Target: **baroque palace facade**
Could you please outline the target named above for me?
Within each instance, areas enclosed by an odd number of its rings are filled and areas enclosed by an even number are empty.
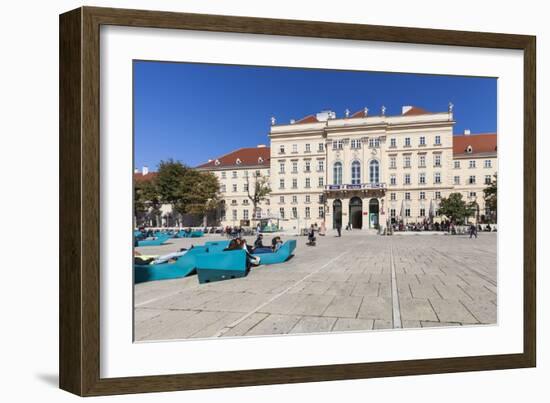
[[[324,111],[287,124],[277,124],[273,117],[269,135],[270,147],[262,145],[252,148],[243,148],[211,160],[196,168],[214,173],[218,177],[225,206],[219,220],[220,225],[243,225],[255,218],[276,221],[285,229],[297,229],[324,222],[327,228],[351,224],[354,229],[367,229],[400,221],[407,223],[422,222],[427,219],[439,220],[438,208],[440,200],[451,193],[460,192],[466,201],[477,201],[479,208],[478,218],[486,215],[483,190],[497,172],[497,133],[473,134],[468,131],[460,135],[453,135],[453,113],[451,104],[446,112],[433,112],[410,106],[404,106],[400,115],[386,117],[384,106],[379,115],[370,115],[367,109],[352,114],[348,111],[339,119],[333,111]],[[272,191],[266,201],[260,204],[255,213],[247,195],[247,186],[252,186],[255,176],[268,177]]]

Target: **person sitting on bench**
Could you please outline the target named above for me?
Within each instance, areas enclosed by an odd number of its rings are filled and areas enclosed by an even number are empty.
[[[265,253],[269,253],[273,252],[272,248],[271,248],[267,246],[263,245],[263,235],[261,234],[260,233],[254,243],[254,247],[253,252],[254,254]]]

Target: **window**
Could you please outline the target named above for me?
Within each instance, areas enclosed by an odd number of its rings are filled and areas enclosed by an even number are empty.
[[[324,185],[324,179],[323,177],[319,177],[318,180],[318,185],[319,187],[323,187]]]
[[[311,199],[310,195],[306,195],[305,197],[305,201],[306,203],[310,203],[311,202],[310,198]]]
[[[333,142],[333,149],[335,150],[339,150],[343,149],[343,140],[336,140],[334,141]]]
[[[436,167],[440,167],[441,165],[441,155],[435,155],[434,158],[434,166]]]
[[[324,144],[322,143],[318,143],[318,152],[323,152],[324,150]]]
[[[318,164],[317,171],[319,172],[323,172],[324,170],[324,160],[318,160]]]
[[[220,187],[220,191],[221,193],[225,193],[226,191],[226,185],[221,185]]]
[[[419,194],[419,199],[424,200],[426,199],[426,195],[424,191],[421,191]]]
[[[292,202],[293,204],[297,204],[298,200],[297,201],[297,197],[298,196],[294,195],[292,197]]]
[[[360,149],[361,147],[361,141],[358,139],[352,139],[351,142],[351,148],[354,149]]]
[[[233,192],[237,192],[237,184],[233,184],[232,187]]]
[[[406,217],[410,217],[411,215],[411,210],[410,208],[406,208],[405,211],[405,215]]]
[[[285,217],[285,209],[281,207],[279,210],[279,214],[281,219],[284,219]]]
[[[243,192],[248,192],[248,188],[249,188],[248,184],[244,184],[243,187]]]
[[[484,167],[487,168],[491,168],[492,166],[492,161],[490,160],[485,160],[484,163]]]
[[[244,210],[243,211],[243,219],[246,220],[248,219],[248,215],[249,211],[246,209]]]
[[[402,157],[404,158],[404,168],[410,168],[411,166],[411,157],[407,155],[407,156]]]
[[[284,145],[280,145],[279,148],[279,154],[285,154],[285,147]]]
[[[296,219],[298,215],[297,212],[297,207],[292,207],[292,218]]]
[[[284,179],[280,179],[279,189],[280,187],[280,189],[284,189],[285,187],[285,183]]]
[[[333,183],[337,185],[343,184],[342,183],[342,163],[340,162],[335,162],[333,166]]]
[[[305,218],[310,218],[310,207],[306,207],[305,210]]]
[[[395,156],[391,156],[390,159],[390,168],[394,169],[395,167],[396,169],[396,158]]]
[[[404,184],[406,185],[410,185],[411,181],[410,180],[410,173],[409,175],[408,173],[404,175]]]
[[[460,183],[460,176],[454,176],[454,185],[459,185]]]
[[[441,199],[441,193],[440,191],[436,191],[435,194],[435,199],[437,200]]]
[[[298,146],[297,144],[293,144],[292,147],[292,153],[297,153],[298,151]]]
[[[234,209],[232,211],[232,218],[233,220],[237,220],[237,211],[238,210]]]
[[[426,216],[425,215],[425,208],[420,208],[420,214],[418,214],[422,217]]]
[[[425,173],[420,173],[419,176],[419,184],[425,184],[426,182],[426,180]]]
[[[369,164],[369,176],[370,182],[371,184],[375,183],[379,183],[379,162],[376,160],[372,160]]]
[[[396,140],[395,138],[391,138],[390,141],[390,146],[391,148],[395,148],[396,146]]]
[[[425,138],[426,137],[422,136],[419,139],[419,144],[420,146],[424,146],[426,145]]]
[[[469,163],[469,168],[475,168],[476,166],[476,161],[474,160],[470,160]]]
[[[222,171],[221,174],[221,179],[226,179],[226,171]]]
[[[232,174],[232,178],[237,178],[237,171],[233,171]]]
[[[324,203],[324,198],[323,194],[319,194],[318,201],[318,203]]]
[[[243,177],[246,178],[248,177],[248,171],[244,170],[246,171],[243,171]]]
[[[235,205],[233,206],[237,205],[237,200],[233,199],[231,202],[231,205]]]
[[[468,183],[471,185],[476,183],[476,176],[474,175],[470,175],[469,178]]]
[[[410,147],[411,145],[410,137],[406,137],[405,140],[405,145],[403,146],[407,147]]]
[[[441,174],[438,172],[437,171],[434,175],[434,183],[436,184],[440,184],[441,182]]]
[[[469,191],[469,196],[470,198],[474,198],[476,197],[476,193],[475,191],[471,191],[470,193]]]
[[[285,164],[284,162],[280,162],[279,165],[279,172],[280,174],[284,174],[285,172]]]
[[[260,170],[256,170],[255,172],[255,176],[258,177],[262,176],[261,175],[261,174]]]
[[[305,143],[305,152],[310,153],[311,151],[311,146],[308,142],[306,145]]]
[[[454,167],[455,169],[459,169],[460,167],[460,161],[454,161]]]
[[[411,193],[409,192],[405,192],[405,200],[410,200],[411,198]]]
[[[369,138],[369,147],[372,148],[378,148],[380,143],[379,138]]]
[[[390,212],[391,217],[394,218],[396,215],[396,211],[395,209],[391,209]]]
[[[391,175],[390,176],[390,184],[392,185],[396,185],[396,176],[397,175],[393,174]]]
[[[441,145],[441,137],[440,135],[436,135],[435,138],[435,145]]]
[[[425,167],[426,165],[426,159],[425,155],[420,155],[419,158],[419,167]]]
[[[390,199],[391,201],[395,201],[396,199],[396,194],[397,193],[394,192],[390,193]]]
[[[361,182],[361,165],[359,161],[353,161],[351,171],[351,183],[354,184],[360,184]]]
[[[305,188],[309,188],[311,187],[310,182],[310,178],[306,178],[305,181]]]
[[[318,208],[318,212],[319,218],[324,218],[324,208],[325,207],[321,206]]]
[[[292,180],[292,188],[295,189],[298,187],[297,184],[297,180],[298,179],[294,178]]]
[[[292,161],[292,173],[297,173],[298,171],[298,162],[296,161]]]
[[[491,175],[485,175],[485,185],[490,185],[491,183]]]
[[[305,161],[305,172],[310,172],[311,170],[311,162],[309,161]]]
[[[282,204],[286,203],[285,202],[284,196],[280,196],[280,201],[278,201]]]

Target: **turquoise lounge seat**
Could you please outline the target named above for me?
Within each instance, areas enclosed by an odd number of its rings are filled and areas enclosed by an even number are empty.
[[[163,244],[170,239],[170,235],[160,235],[154,240],[142,240],[138,241],[138,246],[158,246]]]
[[[196,254],[196,269],[199,281],[201,284],[235,278],[244,277],[248,274],[247,258],[245,250],[234,250],[232,251]]]
[[[226,240],[222,241],[210,241],[205,243],[205,247],[209,248],[208,249],[208,252],[220,252],[222,251],[229,246],[230,241]]]
[[[189,235],[189,237],[195,238],[196,237],[200,237],[204,236],[204,232],[202,231],[192,231]]]
[[[260,258],[260,265],[267,265],[280,263],[284,262],[289,259],[296,247],[296,240],[287,240],[276,252],[268,253],[264,253],[253,255]]]
[[[176,262],[144,265],[140,265],[134,264],[134,280],[135,284],[144,282],[151,281],[180,278],[187,276],[195,272],[196,264],[196,256],[205,252],[205,248],[201,246],[190,249],[185,255],[178,258]]]

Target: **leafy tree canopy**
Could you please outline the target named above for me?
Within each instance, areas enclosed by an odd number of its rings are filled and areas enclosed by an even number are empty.
[[[453,223],[462,223],[465,219],[474,215],[477,209],[477,203],[475,202],[468,203],[462,199],[462,193],[451,193],[448,198],[442,198],[439,207],[439,212],[444,215],[448,217]]]

